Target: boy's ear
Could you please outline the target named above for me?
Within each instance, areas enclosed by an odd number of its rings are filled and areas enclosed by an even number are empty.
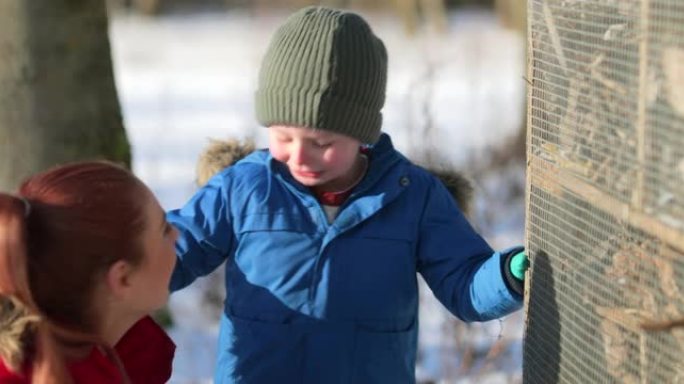
[[[126,295],[131,285],[131,276],[134,268],[127,262],[123,260],[118,260],[109,267],[106,274],[105,280],[107,286],[115,297],[121,297]]]

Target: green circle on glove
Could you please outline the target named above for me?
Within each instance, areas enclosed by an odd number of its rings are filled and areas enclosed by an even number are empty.
[[[529,266],[529,260],[524,251],[518,253],[511,258],[510,265],[510,272],[516,279],[520,280],[524,280],[525,273]]]

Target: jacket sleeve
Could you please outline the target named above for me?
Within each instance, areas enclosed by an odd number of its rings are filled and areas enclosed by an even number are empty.
[[[433,181],[426,200],[420,224],[417,247],[418,257],[418,269],[437,298],[454,315],[465,321],[485,321],[495,319],[519,309],[522,305],[522,296],[508,286],[503,271],[509,255],[521,248],[513,248],[504,252],[494,252],[482,237],[474,231],[443,186]]]
[[[167,220],[179,230],[179,237],[176,243],[177,262],[171,278],[170,289],[176,291],[190,284],[198,277],[206,275],[218,267],[226,258],[230,252],[234,239],[232,227],[230,220],[229,178],[222,173],[213,178],[202,188],[179,210],[173,210],[167,213]]]

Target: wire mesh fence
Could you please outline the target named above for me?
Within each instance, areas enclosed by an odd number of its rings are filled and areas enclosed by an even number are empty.
[[[660,383],[684,383],[684,190],[684,1],[674,0],[528,0],[528,130],[528,163],[527,246],[533,258],[525,338],[523,379],[527,383]]]

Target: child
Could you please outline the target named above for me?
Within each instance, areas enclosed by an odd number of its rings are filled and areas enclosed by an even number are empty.
[[[226,300],[222,317],[215,382],[220,383],[410,383],[415,381],[418,293],[416,272],[421,273],[439,300],[455,315],[467,322],[496,319],[520,308],[526,259],[520,247],[497,253],[472,229],[439,179],[413,164],[394,149],[388,135],[380,133],[387,71],[386,48],[359,15],[322,7],[308,7],[293,14],[275,34],[263,60],[256,97],[257,118],[269,131],[269,151],[257,151],[213,177],[182,209],[170,212],[168,218],[182,232],[176,246],[178,261],[171,283],[172,290],[180,289],[226,261]]]
[[[176,230],[166,222],[164,212],[148,188],[127,170],[106,162],[85,162],[58,167],[32,177],[23,183],[17,196],[0,193],[0,383],[137,383],[144,384],[164,383],[169,379],[175,346],[165,333],[147,314],[165,305],[168,295],[168,285],[175,262],[174,246],[177,236]]]

